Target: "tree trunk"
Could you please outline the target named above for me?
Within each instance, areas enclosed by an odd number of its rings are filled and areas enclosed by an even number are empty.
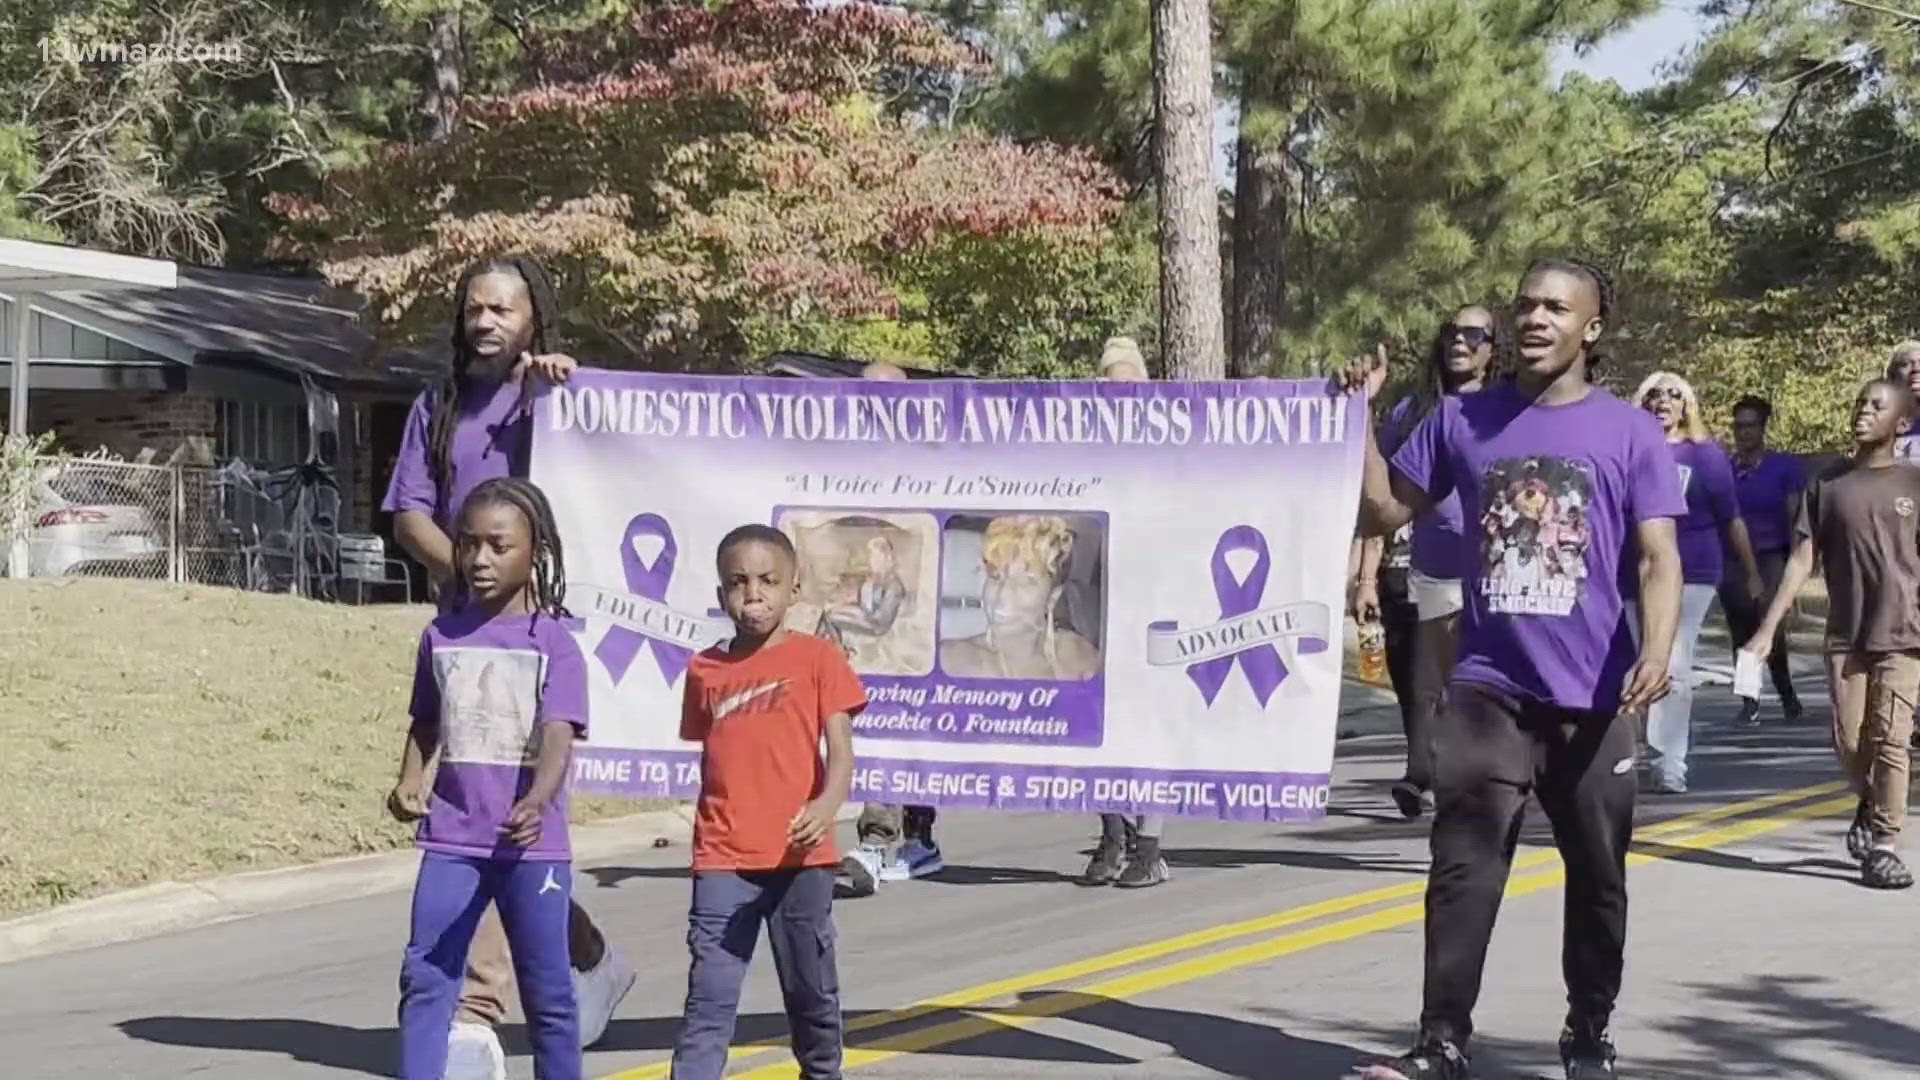
[[[456,129],[463,74],[460,19],[458,7],[450,7],[432,16],[427,45],[429,67],[427,87],[421,109],[426,116],[427,142],[441,142],[450,137]]]
[[[1179,379],[1219,379],[1225,377],[1219,212],[1211,158],[1213,113],[1209,0],[1152,0],[1153,62],[1156,108],[1156,151],[1159,188],[1161,335],[1166,375]]]
[[[1268,373],[1277,332],[1286,315],[1286,274],[1285,247],[1289,225],[1290,188],[1284,146],[1260,145],[1244,136],[1244,121],[1257,107],[1255,81],[1250,79],[1242,101],[1243,132],[1236,145],[1236,183],[1232,246],[1232,316],[1227,370],[1230,377],[1241,378]]]

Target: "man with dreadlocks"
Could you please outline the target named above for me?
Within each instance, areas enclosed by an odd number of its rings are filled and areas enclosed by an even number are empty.
[[[1372,437],[1367,438],[1361,516],[1370,535],[1387,535],[1456,492],[1473,542],[1460,561],[1464,605],[1447,705],[1432,721],[1435,810],[1426,909],[1424,1002],[1417,1044],[1409,1053],[1363,1071],[1366,1080],[1459,1080],[1470,1075],[1467,1052],[1486,955],[1530,793],[1539,796],[1567,871],[1562,963],[1570,1007],[1558,1049],[1569,1080],[1599,1080],[1616,1076],[1609,1022],[1622,977],[1627,903],[1625,871],[1636,795],[1634,712],[1665,696],[1682,580],[1674,520],[1687,511],[1661,430],[1651,417],[1592,383],[1593,350],[1613,310],[1609,276],[1589,263],[1555,259],[1536,263],[1521,281],[1513,311],[1519,356],[1515,376],[1472,394],[1448,397],[1417,426],[1388,464]],[[1641,648],[1636,656],[1624,620],[1617,565],[1631,535],[1641,551]],[[1385,351],[1350,365],[1342,380],[1347,391],[1377,392],[1385,379]],[[1546,559],[1544,523],[1574,518],[1579,528],[1554,530],[1555,558]],[[1522,512],[1510,516],[1498,507],[1503,491]]]
[[[558,316],[554,292],[545,273],[531,259],[515,256],[478,261],[463,273],[455,289],[451,374],[421,395],[413,405],[383,510],[394,514],[396,539],[428,570],[445,599],[455,578],[453,520],[469,493],[488,479],[527,477],[533,380],[564,382],[579,365],[558,350]],[[449,1045],[448,1078],[504,1080],[504,1056],[493,1028],[504,1020],[514,971],[497,911],[489,907],[474,940]],[[589,916],[576,904],[572,905],[570,941],[583,1048],[599,1040],[615,1008],[634,982],[634,970],[616,955]]]

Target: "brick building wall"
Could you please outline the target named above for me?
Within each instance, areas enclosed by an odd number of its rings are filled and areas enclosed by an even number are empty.
[[[30,398],[30,413],[33,430],[53,430],[63,449],[82,454],[101,447],[130,460],[150,446],[163,461],[186,438],[197,437],[212,441],[217,428],[217,398],[188,392],[137,393],[104,391],[41,390]]]

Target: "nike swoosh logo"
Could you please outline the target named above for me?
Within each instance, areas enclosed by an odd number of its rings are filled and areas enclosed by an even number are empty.
[[[716,703],[712,708],[712,719],[716,723],[761,698],[765,697],[778,691],[786,685],[785,679],[740,691]]]

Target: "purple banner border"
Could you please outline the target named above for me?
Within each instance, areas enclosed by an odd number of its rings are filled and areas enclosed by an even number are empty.
[[[955,808],[1076,813],[1145,813],[1224,820],[1298,823],[1324,819],[1331,777],[1325,773],[1269,773],[967,762],[957,763],[860,758],[856,764],[852,800]],[[641,798],[692,799],[698,795],[699,751],[648,751],[584,746],[575,753],[574,790]]]

